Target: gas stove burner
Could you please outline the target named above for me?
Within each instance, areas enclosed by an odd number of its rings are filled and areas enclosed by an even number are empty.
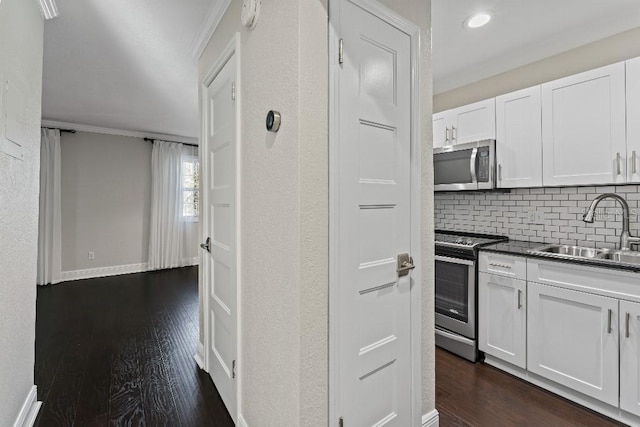
[[[453,243],[466,246],[471,246],[475,243],[470,239],[461,237],[456,239],[451,243]]]
[[[506,238],[501,236],[481,235],[468,235],[444,232],[435,232],[435,240],[436,246],[442,246],[467,250],[472,251],[478,247],[506,240]]]

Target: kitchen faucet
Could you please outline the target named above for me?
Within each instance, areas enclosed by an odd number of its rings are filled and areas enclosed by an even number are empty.
[[[583,216],[583,221],[587,223],[594,223],[595,211],[598,204],[604,199],[611,198],[618,201],[623,209],[622,230],[620,237],[620,250],[629,250],[631,245],[640,245],[640,237],[635,237],[630,235],[629,228],[630,216],[628,204],[624,198],[614,193],[606,193],[596,197],[591,203],[588,210]]]

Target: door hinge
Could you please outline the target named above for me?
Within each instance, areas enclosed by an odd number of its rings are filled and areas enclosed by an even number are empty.
[[[340,39],[339,42],[339,64],[342,65],[344,60],[344,52],[343,39]]]
[[[344,427],[344,422],[343,417],[340,417],[339,420],[339,427]]]
[[[233,360],[232,365],[232,378],[235,378],[236,376],[236,360]]]
[[[235,100],[236,98],[236,89],[235,82],[232,82],[231,87],[231,96],[232,100]]]

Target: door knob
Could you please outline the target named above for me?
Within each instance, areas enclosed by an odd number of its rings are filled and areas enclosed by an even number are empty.
[[[201,243],[200,246],[203,249],[210,253],[210,244],[211,240],[210,237],[208,237],[205,243]]]
[[[398,255],[397,260],[397,269],[398,277],[402,277],[408,275],[411,270],[415,268],[415,266],[413,263],[413,259],[407,253],[403,253]]]

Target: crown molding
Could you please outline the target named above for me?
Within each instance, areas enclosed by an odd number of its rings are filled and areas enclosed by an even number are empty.
[[[43,127],[74,129],[77,131],[114,135],[139,138],[148,138],[176,142],[192,144],[198,144],[198,140],[197,138],[174,135],[154,133],[105,128],[66,122],[47,120],[42,120],[41,125]]]
[[[43,14],[45,19],[48,20],[58,17],[59,14],[56,2],[55,0],[38,0],[38,3]]]
[[[231,3],[231,0],[214,0],[214,1],[205,18],[198,32],[195,36],[191,44],[189,51],[192,56],[195,60],[199,60],[203,52],[221,21],[226,11]]]

